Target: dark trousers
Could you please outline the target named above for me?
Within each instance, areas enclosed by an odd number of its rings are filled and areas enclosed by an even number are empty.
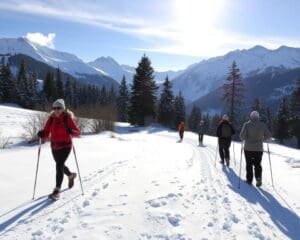
[[[246,167],[246,178],[248,182],[252,183],[253,177],[253,166],[255,171],[255,176],[256,180],[261,179],[262,177],[262,169],[261,164],[263,152],[257,151],[246,151],[245,149]]]
[[[181,140],[182,140],[184,135],[184,131],[179,131],[179,135]]]
[[[230,160],[230,153],[229,149],[231,144],[231,140],[230,138],[228,139],[219,139],[219,151],[220,157],[222,162],[224,162],[224,159],[226,159]]]
[[[56,163],[56,188],[61,188],[61,187],[63,180],[64,174],[66,174],[68,176],[72,175],[71,174],[70,170],[65,166],[65,162],[67,159],[71,151],[71,148],[64,148],[62,149],[56,150],[52,150],[52,152],[54,159]]]
[[[203,143],[203,138],[204,134],[203,133],[199,133],[199,143]]]

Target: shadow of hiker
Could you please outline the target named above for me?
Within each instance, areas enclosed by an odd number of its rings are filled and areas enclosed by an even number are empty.
[[[280,231],[288,237],[294,240],[299,239],[300,233],[300,217],[295,213],[291,210],[281,205],[276,198],[275,198],[268,192],[262,189],[258,189],[247,184],[242,182],[239,190],[237,186],[239,178],[233,170],[223,167],[222,169],[228,179],[230,183],[229,188],[233,191],[237,193],[247,200],[251,205],[258,204],[269,214],[270,218]],[[261,218],[257,212],[255,213]],[[255,211],[253,207],[251,208]]]
[[[18,225],[23,223],[27,221],[32,217],[38,213],[46,207],[53,203],[52,199],[46,198],[24,209],[18,213],[13,215],[13,216],[3,222],[0,223],[0,236],[4,234],[5,232],[10,231],[10,230]],[[17,222],[16,225],[12,226],[15,222]]]

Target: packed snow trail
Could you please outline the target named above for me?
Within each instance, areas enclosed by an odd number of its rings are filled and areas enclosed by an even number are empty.
[[[37,189],[37,200],[29,201],[31,195],[37,147],[18,147],[1,152],[1,159],[5,163],[0,171],[1,180],[6,182],[1,184],[2,192],[9,193],[1,196],[0,221],[0,239],[109,239],[163,239],[167,240],[200,239],[299,239],[300,234],[299,205],[300,196],[285,187],[286,182],[279,179],[279,169],[284,169],[287,162],[274,162],[276,191],[271,187],[267,162],[264,156],[263,188],[259,189],[241,183],[241,189],[237,189],[238,177],[238,166],[231,162],[232,168],[222,167],[219,163],[215,166],[216,138],[204,136],[205,145],[200,148],[197,144],[197,135],[187,132],[184,141],[179,144],[177,133],[158,128],[135,129],[128,127],[123,127],[118,130],[118,134],[103,134],[75,139],[79,163],[82,172],[85,195],[81,194],[78,180],[74,189],[63,191],[61,200],[54,202],[48,199],[47,195],[52,189],[54,182],[54,166],[48,144],[43,145]],[[298,170],[289,168],[290,183],[296,191],[300,177]],[[76,170],[73,156],[66,162],[71,169]],[[240,145],[236,143],[235,148],[237,161],[239,159]],[[285,153],[282,152],[276,159],[283,158]],[[273,153],[273,159],[280,153]],[[10,176],[13,171],[18,176]]]

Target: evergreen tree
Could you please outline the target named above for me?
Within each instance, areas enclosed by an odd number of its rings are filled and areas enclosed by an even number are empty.
[[[216,114],[212,117],[210,127],[210,131],[213,136],[216,136],[216,133],[217,127],[220,122],[221,116],[217,114]]]
[[[70,78],[68,77],[66,81],[65,80],[64,89],[64,97],[65,101],[71,105],[74,101],[75,96],[74,93],[72,82]]]
[[[108,96],[108,104],[115,104],[116,102],[116,98],[117,98],[115,90],[113,85],[112,85],[109,91]]]
[[[184,99],[181,92],[179,92],[179,95],[175,97],[174,104],[174,115],[175,113],[174,119],[174,123],[176,128],[181,121],[185,121],[185,106]]]
[[[35,72],[31,73],[30,72],[28,79],[27,91],[28,93],[28,106],[29,108],[33,108],[37,103],[38,99],[38,87],[37,76]]]
[[[28,101],[27,103],[28,97],[28,79],[25,67],[24,59],[22,59],[21,62],[19,70],[17,76],[17,89],[18,103],[22,106],[27,107]]]
[[[200,108],[195,105],[194,104],[190,115],[188,119],[188,126],[191,131],[196,132],[197,132],[197,131],[199,124],[200,121],[202,117],[201,113]]]
[[[72,107],[76,109],[78,107],[79,103],[79,86],[78,82],[74,80],[74,81],[71,82],[73,94],[73,98],[71,103],[70,101]]]
[[[166,126],[170,126],[169,127],[173,126],[174,122],[174,96],[172,90],[172,83],[169,81],[168,76],[167,76],[164,83],[163,84],[163,89],[160,97],[158,109],[158,122]]]
[[[228,78],[227,76],[227,81],[223,86],[223,88],[224,92],[222,100],[226,101],[229,116],[234,125],[235,125],[239,122],[238,117],[243,101],[244,93],[244,86],[240,72],[235,61],[234,61],[229,71]]]
[[[61,75],[61,71],[60,68],[57,68],[56,71],[56,84],[57,94],[58,98],[63,98],[64,94],[64,86]]]
[[[270,125],[268,121],[267,110],[266,108],[260,99],[260,98],[256,97],[258,98],[255,98],[252,106],[252,111],[258,111],[260,115],[260,120],[265,123],[269,126]]]
[[[108,96],[107,91],[105,86],[103,85],[101,89],[100,96],[100,104],[103,106],[107,104],[108,102]]]
[[[145,125],[145,118],[150,117],[155,118],[155,112],[156,95],[157,87],[154,80],[154,74],[153,76],[154,71],[151,65],[150,59],[144,55],[141,59],[136,70],[136,74],[134,75],[133,84],[131,88],[130,108],[129,115],[129,119],[131,124],[137,125],[141,125],[141,126]]]
[[[281,144],[282,144],[284,140],[290,138],[291,136],[289,125],[290,114],[289,107],[288,99],[285,95],[281,100],[280,106],[276,116],[274,130],[274,134],[275,138],[277,138]]]
[[[47,101],[50,102],[55,101],[53,100],[57,99],[58,95],[56,86],[53,75],[50,71],[48,71],[46,76],[46,80],[45,78],[43,86],[43,91],[45,94]]]
[[[125,76],[123,76],[120,87],[119,88],[119,92],[117,100],[117,104],[119,120],[123,122],[127,122],[128,120],[129,102],[130,98],[128,89]]]
[[[290,106],[291,112],[291,120],[292,132],[293,136],[297,139],[297,148],[299,148],[300,150],[300,77],[299,77],[296,82],[296,84],[292,93],[291,102],[291,108]]]

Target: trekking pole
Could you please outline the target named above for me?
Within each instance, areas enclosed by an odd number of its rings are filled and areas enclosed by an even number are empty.
[[[236,163],[235,150],[235,146],[234,148],[235,145],[233,140],[233,154],[234,160],[234,164],[236,167]]]
[[[34,200],[35,196],[36,187],[37,179],[39,164],[40,157],[41,147],[41,137],[39,140],[38,156],[37,160],[36,171],[34,185],[33,195],[32,200]]]
[[[271,160],[270,153],[269,145],[267,142],[267,148],[269,160],[270,170],[271,176],[272,186],[275,190],[273,179],[273,175],[272,170]]]
[[[77,168],[77,170],[79,177],[81,187],[82,195],[84,195],[84,193],[81,177],[79,168],[76,152],[75,147],[71,136],[72,147],[74,155]]]
[[[240,162],[239,177],[238,188],[240,189],[241,175],[242,165],[242,161],[243,157],[242,159],[243,154],[244,142],[242,142],[241,145],[241,153]]]
[[[215,165],[216,167],[217,159],[217,155],[219,144],[219,142],[218,142],[216,147],[215,160]]]

